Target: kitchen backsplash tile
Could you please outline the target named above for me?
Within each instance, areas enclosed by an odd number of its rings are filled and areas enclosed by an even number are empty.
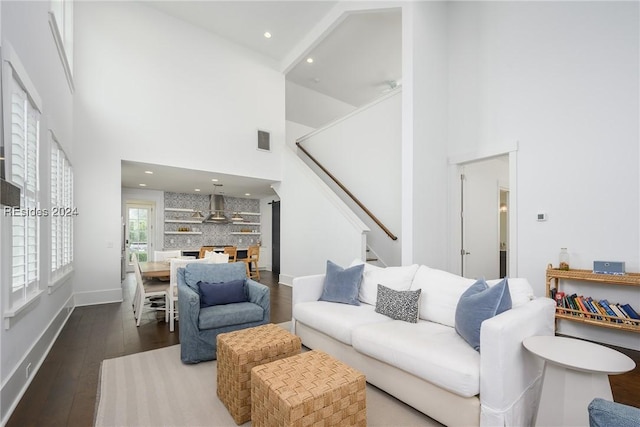
[[[186,228],[194,232],[199,232],[203,234],[164,234],[164,249],[193,249],[209,245],[233,245],[241,247],[245,247],[251,244],[257,244],[260,240],[260,235],[233,235],[232,232],[239,232],[244,229],[260,232],[260,226],[232,224],[196,223],[170,223],[164,222],[165,232],[177,231],[181,228]],[[200,210],[205,217],[209,213],[210,199],[209,195],[165,192],[164,197],[165,208],[184,208]],[[248,212],[259,213],[260,203],[258,199],[237,198],[224,196],[225,206],[225,215],[230,218],[234,212]],[[164,211],[164,220],[192,220],[191,213]],[[242,215],[245,222],[260,223],[260,215]]]

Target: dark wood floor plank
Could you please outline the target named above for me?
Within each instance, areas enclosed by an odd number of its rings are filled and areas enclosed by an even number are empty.
[[[46,359],[8,422],[6,427],[77,426],[92,426],[97,397],[101,363],[105,359],[151,350],[179,343],[179,321],[174,332],[169,332],[163,316],[157,317],[155,313],[144,313],[140,327],[136,327],[131,304],[133,291],[133,282],[129,276],[124,293],[125,302],[75,308]],[[629,373],[610,377],[614,400],[640,408],[640,352],[616,348],[634,359],[637,365],[635,370]],[[290,287],[277,284],[277,278],[270,272],[261,272],[261,282],[269,286],[271,291],[271,321],[277,324],[291,319],[292,292]]]

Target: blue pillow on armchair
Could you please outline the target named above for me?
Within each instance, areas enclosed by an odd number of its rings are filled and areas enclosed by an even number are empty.
[[[244,279],[225,282],[213,283],[199,281],[198,285],[200,296],[200,306],[205,307],[243,302],[248,302],[248,296],[245,287]]]
[[[360,305],[358,298],[359,288],[363,273],[364,267],[364,263],[345,269],[328,260],[327,262],[326,273],[322,295],[320,296],[319,300],[324,301],[343,303],[353,305]]]

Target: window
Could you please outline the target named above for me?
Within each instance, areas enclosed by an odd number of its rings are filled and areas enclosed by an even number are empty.
[[[51,8],[49,14],[49,23],[56,45],[71,91],[74,91],[73,76],[73,0],[51,0]]]
[[[7,152],[7,176],[20,190],[20,207],[4,211],[9,223],[11,238],[10,249],[11,257],[10,276],[9,307],[20,306],[32,299],[39,291],[40,217],[42,213],[39,208],[39,164],[40,136],[39,132],[40,122],[40,99],[17,56],[9,44],[3,45],[3,85],[6,89],[4,100],[5,140]]]
[[[73,202],[73,172],[70,162],[61,148],[54,134],[50,132],[51,140],[51,185],[49,217],[51,218],[51,278],[53,282],[72,270],[73,252],[73,234],[72,219],[76,214]]]

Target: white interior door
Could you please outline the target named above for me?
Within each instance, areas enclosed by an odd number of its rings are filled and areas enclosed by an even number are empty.
[[[466,277],[492,279],[500,276],[500,189],[508,186],[509,166],[507,155],[502,157],[469,163],[461,166],[461,204],[462,208],[461,221],[461,256],[462,274]]]

